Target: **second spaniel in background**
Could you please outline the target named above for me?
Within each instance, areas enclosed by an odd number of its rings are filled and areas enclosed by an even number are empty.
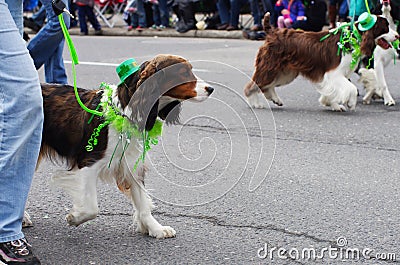
[[[385,77],[384,70],[389,64],[394,62],[399,55],[397,50],[391,45],[385,49],[380,46],[377,46],[373,55],[373,66],[368,69],[362,68],[359,70],[360,80],[364,85],[366,93],[363,99],[363,104],[371,104],[371,99],[378,98],[383,98],[384,104],[390,106],[395,105],[395,101],[390,92]],[[390,29],[398,34],[397,29],[398,25],[394,22],[399,20],[400,16],[400,6],[396,3],[389,0],[380,0],[375,7],[375,12],[381,14],[388,20]]]
[[[354,46],[351,41],[340,43],[341,38],[347,37],[341,33],[345,28],[340,28],[335,31],[307,32],[293,29],[272,29],[269,22],[270,16],[268,12],[264,18],[264,28],[266,32],[266,39],[264,44],[260,47],[256,58],[255,69],[251,82],[246,85],[244,92],[251,106],[257,108],[265,107],[263,101],[260,97],[262,91],[266,99],[273,101],[278,106],[283,105],[282,101],[276,93],[275,88],[292,82],[298,75],[302,75],[317,85],[317,90],[321,94],[320,103],[325,106],[329,106],[336,111],[344,111],[348,108],[354,110],[357,102],[357,88],[348,79],[362,55],[371,56],[377,44],[395,40],[395,34],[390,35],[388,21],[380,16],[370,16],[360,22],[367,24],[362,26],[369,28],[350,36],[358,42]],[[352,53],[356,48],[360,54],[355,58]],[[353,34],[350,29],[346,34]],[[358,27],[358,21],[353,27]],[[386,39],[381,38],[383,35]]]

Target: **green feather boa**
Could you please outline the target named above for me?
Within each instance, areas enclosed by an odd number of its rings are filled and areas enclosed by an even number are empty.
[[[157,119],[152,129],[149,131],[140,132],[128,119],[112,102],[113,89],[109,84],[103,83],[99,86],[103,91],[103,96],[99,105],[102,110],[102,116],[104,117],[105,121],[95,128],[87,144],[86,149],[89,152],[93,151],[94,147],[98,144],[97,138],[102,128],[110,124],[120,135],[120,139],[115,148],[109,163],[110,166],[116,150],[124,135],[127,140],[127,143],[123,150],[120,160],[121,161],[123,155],[132,137],[139,139],[142,138],[143,142],[143,149],[142,153],[136,162],[133,170],[135,171],[140,161],[144,162],[146,154],[153,146],[158,144],[158,139],[162,134],[163,122]],[[88,123],[90,123],[92,119],[90,119]]]

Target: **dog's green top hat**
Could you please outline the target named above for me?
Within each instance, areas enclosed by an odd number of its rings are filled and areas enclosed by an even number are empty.
[[[363,12],[359,17],[357,21],[358,23],[358,29],[361,31],[366,31],[372,28],[375,24],[377,20],[377,16],[375,15],[373,15],[367,12]]]
[[[116,69],[116,71],[120,79],[120,83],[118,85],[122,84],[126,79],[128,77],[132,74],[136,72],[140,69],[140,67],[134,58],[130,58],[121,63]]]

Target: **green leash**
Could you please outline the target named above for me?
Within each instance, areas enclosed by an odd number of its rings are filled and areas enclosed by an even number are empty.
[[[96,110],[92,110],[86,107],[82,102],[79,96],[76,83],[76,74],[75,65],[79,65],[77,54],[71,38],[68,31],[64,21],[63,16],[61,13],[60,15],[58,15],[59,20],[67,45],[69,49],[72,61],[72,65],[73,79],[75,96],[80,106],[86,111],[91,114],[99,116],[103,116],[103,113]]]

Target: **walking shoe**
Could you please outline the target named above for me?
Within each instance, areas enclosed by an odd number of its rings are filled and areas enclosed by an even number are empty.
[[[221,24],[217,26],[217,30],[226,30],[229,25],[230,24],[225,23],[223,24]]]
[[[225,29],[228,31],[238,30],[239,29],[238,26],[234,26],[230,25]]]
[[[136,29],[138,32],[143,32],[141,31],[145,30],[145,27],[138,26]]]
[[[32,253],[31,246],[24,237],[23,239],[16,240],[8,242],[0,243],[0,264],[13,265],[25,264],[28,265],[39,265],[41,264],[37,257]]]
[[[97,29],[99,30],[95,30],[95,35],[99,36],[102,35],[103,35],[103,33],[102,29]]]

